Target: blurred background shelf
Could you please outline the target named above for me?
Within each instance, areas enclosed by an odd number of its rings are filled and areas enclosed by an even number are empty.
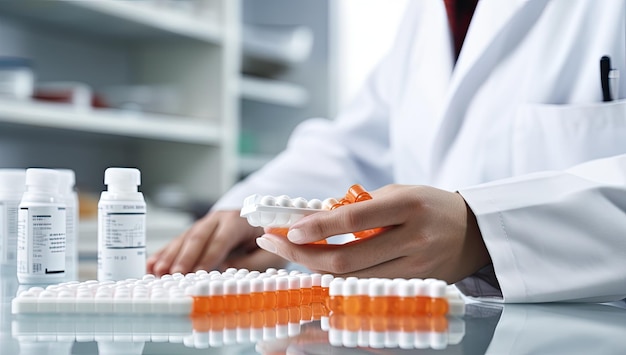
[[[199,1],[178,0],[162,2],[143,0],[130,1],[122,0],[87,0],[83,1],[65,0],[44,0],[40,1],[24,0],[2,0],[0,4],[0,12],[21,20],[49,25],[59,28],[74,31],[79,30],[83,33],[126,40],[164,39],[173,38],[179,39],[184,38],[213,43],[220,43],[225,35],[221,24],[217,23],[217,11],[206,4]]]
[[[306,105],[309,100],[309,96],[308,92],[304,87],[294,84],[270,79],[258,78],[244,75],[241,79],[240,89],[242,98],[245,99],[279,105],[295,107],[301,107]]]
[[[201,145],[219,145],[221,141],[220,126],[213,124],[207,124],[179,117],[169,117],[165,115],[118,111],[120,110],[98,109],[83,111],[64,104],[0,99],[0,124],[9,124],[24,127],[33,126],[80,132],[86,132],[123,137],[140,138]]]

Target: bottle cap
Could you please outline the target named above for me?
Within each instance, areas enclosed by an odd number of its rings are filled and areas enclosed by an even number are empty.
[[[26,176],[26,169],[0,169],[0,191],[24,192],[25,188]]]
[[[141,178],[139,170],[134,168],[108,168],[105,170],[104,183],[106,186],[107,184],[110,191],[115,191],[136,192],[138,187],[141,183]]]
[[[59,173],[52,169],[30,168],[26,170],[26,186],[36,186],[47,189],[53,191],[57,191],[59,184]]]
[[[59,174],[59,191],[63,194],[72,193],[75,185],[75,174],[73,170],[69,169],[55,169]]]

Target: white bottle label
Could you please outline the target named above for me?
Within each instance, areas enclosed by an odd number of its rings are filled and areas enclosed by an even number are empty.
[[[5,204],[0,201],[0,264],[8,264],[8,251],[9,253],[8,246],[8,228],[6,220],[7,219],[6,212]]]
[[[37,206],[35,207],[21,207],[18,212],[18,233],[17,248],[18,258],[17,272],[30,275],[44,275],[63,274],[65,270],[65,250],[66,236],[65,232],[66,212],[64,207],[52,206]]]
[[[145,222],[145,216],[146,208],[144,204],[105,204],[99,205],[99,228],[98,275],[98,280],[118,280],[142,277],[146,271],[146,252],[145,245],[146,241]]]
[[[19,201],[6,201],[1,203],[0,204],[0,263],[16,267],[17,249],[17,239],[18,217],[18,209]]]

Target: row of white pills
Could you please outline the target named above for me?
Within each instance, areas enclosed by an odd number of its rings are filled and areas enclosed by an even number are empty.
[[[329,287],[329,296],[339,295],[344,296],[363,296],[376,297],[387,296],[410,297],[422,296],[436,298],[443,298],[446,296],[447,284],[443,281],[435,279],[380,279],[376,278],[366,279],[361,279],[354,277],[349,277],[346,279],[338,277],[333,279]]]

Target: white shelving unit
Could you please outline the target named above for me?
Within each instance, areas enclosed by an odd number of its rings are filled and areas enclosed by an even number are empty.
[[[0,56],[25,57],[32,61],[37,82],[78,82],[86,84],[97,94],[113,86],[167,86],[176,91],[179,110],[173,113],[134,112],[117,109],[76,108],[68,104],[0,97],[0,167],[66,167],[76,171],[79,190],[96,194],[104,188],[102,181],[104,169],[110,166],[134,166],[142,171],[142,189],[149,203],[162,186],[178,186],[193,200],[208,204],[223,194],[237,179],[237,156],[238,118],[239,112],[240,4],[238,0],[178,0],[174,1],[126,0],[9,0],[0,3]],[[190,219],[164,217],[171,225],[148,225],[148,231],[159,229],[159,233],[148,234],[148,244],[162,245],[165,241],[150,238],[172,238],[189,225]],[[81,249],[95,251],[95,230],[92,219],[81,226]]]
[[[4,28],[0,27],[0,36],[9,36],[8,40],[19,41],[18,50],[0,50],[0,55],[29,57],[35,64],[36,76],[45,80],[64,80],[62,72],[72,72],[73,56],[95,60],[91,63],[83,61],[76,75],[66,81],[79,81],[89,85],[96,91],[108,85],[169,85],[177,90],[181,110],[174,115],[130,112],[111,109],[78,110],[68,105],[37,101],[21,101],[0,98],[0,133],[18,129],[25,143],[29,138],[30,131],[44,130],[53,139],[58,132],[76,135],[86,132],[111,139],[138,139],[129,145],[137,157],[128,162],[141,168],[146,178],[146,190],[157,188],[160,183],[180,183],[187,187],[189,193],[205,199],[215,199],[233,183],[235,174],[235,144],[237,128],[237,102],[239,3],[231,0],[197,0],[184,3],[195,7],[188,12],[177,8],[158,6],[156,1],[99,0],[89,1],[45,0],[0,1],[0,18],[10,23]],[[57,42],[67,46],[65,53],[33,49],[50,42]],[[113,63],[102,62],[97,54],[89,55],[93,47],[114,59]],[[166,161],[153,158],[156,154],[173,158],[176,166],[168,166]],[[155,176],[163,176],[165,181],[151,180]],[[107,80],[108,71],[116,79]],[[77,172],[91,167],[76,167]],[[67,49],[78,49],[78,53],[72,53]],[[45,166],[43,159],[35,162]]]

